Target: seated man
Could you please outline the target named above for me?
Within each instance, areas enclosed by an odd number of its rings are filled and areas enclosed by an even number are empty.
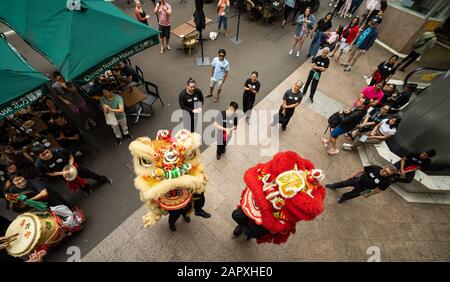
[[[122,90],[124,90],[130,87],[138,85],[140,81],[139,77],[135,70],[134,70],[129,66],[122,62],[120,62],[117,66],[112,69],[115,78],[117,79]]]
[[[428,169],[431,164],[431,158],[435,156],[437,152],[433,149],[416,153],[410,153],[403,157],[401,160],[394,164],[398,171],[398,174],[394,182],[411,183],[413,180],[415,175],[415,171],[421,169]]]
[[[53,135],[58,142],[62,147],[66,149],[73,154],[77,156],[81,155],[81,152],[78,150],[82,143],[81,136],[80,132],[76,126],[71,123],[67,121],[64,115],[60,113],[55,113],[57,114],[52,115],[53,122],[52,131]]]
[[[28,180],[21,175],[17,174],[12,176],[12,180],[13,186],[9,187],[5,192],[7,194],[13,194],[26,195],[28,200],[33,200],[47,203],[48,207],[60,205],[65,205],[70,207],[70,204],[65,200],[57,193],[51,190],[47,189],[45,184],[42,183],[35,180]],[[25,204],[20,202],[17,203],[10,202],[10,208],[17,212],[23,212],[32,209]]]

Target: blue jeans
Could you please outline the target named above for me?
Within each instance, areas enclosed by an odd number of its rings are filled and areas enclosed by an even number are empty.
[[[351,6],[349,10],[349,13],[354,14],[356,13],[356,11],[362,3],[364,1],[362,0],[353,0]]]
[[[226,32],[227,28],[227,17],[223,16],[218,16],[218,29],[220,30],[223,22],[224,31],[225,30]]]
[[[315,34],[310,46],[308,54],[314,57],[316,56],[320,47],[320,41],[323,34],[323,32],[317,31]]]

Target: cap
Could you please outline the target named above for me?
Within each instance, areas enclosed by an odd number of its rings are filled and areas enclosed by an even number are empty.
[[[371,23],[377,24],[380,23],[380,18],[378,16],[374,16],[371,20]]]

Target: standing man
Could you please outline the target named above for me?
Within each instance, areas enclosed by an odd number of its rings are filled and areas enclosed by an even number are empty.
[[[363,170],[359,171],[354,175],[347,180],[336,183],[324,185],[329,189],[333,190],[350,186],[355,187],[352,191],[345,193],[338,199],[337,203],[343,203],[343,202],[357,197],[361,195],[367,197],[371,195],[385,190],[389,187],[392,182],[394,176],[396,175],[397,171],[396,167],[392,165],[383,167],[375,166],[365,166]]]
[[[238,118],[235,112],[238,108],[238,104],[235,102],[231,102],[228,107],[227,111],[222,111],[217,114],[214,124],[216,128],[217,149],[216,157],[218,161],[226,151],[226,146],[230,140],[233,132],[237,127],[238,122]]]
[[[107,123],[111,126],[116,137],[116,145],[119,146],[122,141],[122,131],[124,136],[130,141],[133,139],[131,135],[128,130],[126,116],[124,108],[123,99],[120,95],[113,93],[113,88],[111,84],[107,84],[103,86],[102,92],[104,97],[99,98],[104,112]],[[115,114],[112,116],[110,115]]]
[[[162,54],[164,53],[164,49],[171,50],[171,48],[169,44],[170,33],[170,29],[171,23],[170,19],[172,12],[171,5],[164,0],[160,0],[156,5],[154,11],[155,14],[157,14],[160,34],[160,38],[161,48],[160,53]]]
[[[430,149],[430,150],[417,153],[411,153],[402,158],[402,159],[393,165],[398,169],[398,174],[394,182],[411,183],[413,180],[415,175],[415,171],[419,169],[427,169],[431,164],[431,158],[436,155],[436,151],[434,149]]]
[[[322,54],[318,56],[315,57],[312,61],[312,68],[310,72],[304,87],[303,89],[303,93],[306,94],[308,90],[308,88],[311,82],[312,82],[310,94],[309,97],[312,104],[313,102],[313,98],[315,93],[322,73],[326,71],[329,65],[329,60],[328,56],[330,49],[327,47],[322,50]]]
[[[183,118],[184,128],[189,130],[194,133],[195,129],[195,126],[198,115],[201,113],[204,100],[203,94],[200,89],[196,88],[196,83],[194,79],[190,78],[189,79],[186,84],[187,84],[186,88],[181,91],[179,95],[179,103],[180,107],[183,111]]]
[[[67,172],[63,170],[65,166],[69,164],[76,167],[78,172],[78,176],[82,178],[82,180],[76,183],[68,182],[69,189],[80,189],[87,193],[91,193],[91,187],[84,178],[89,178],[93,179],[102,184],[112,184],[112,180],[105,176],[101,176],[90,170],[75,164],[74,156],[66,150],[62,148],[58,148],[48,149],[42,145],[38,145],[32,149],[34,154],[38,156],[35,164],[40,173],[52,177],[64,177]]]
[[[260,83],[258,80],[258,72],[254,70],[251,74],[251,77],[246,80],[244,84],[243,101],[243,110],[246,116],[246,120],[248,124],[251,115],[251,111],[254,105],[256,94],[259,92],[260,88]]]
[[[353,42],[352,50],[351,51],[347,63],[343,64],[345,68],[344,71],[350,71],[352,67],[356,62],[360,56],[366,53],[372,46],[376,39],[378,35],[378,30],[379,18],[374,17],[370,22],[368,27],[361,31],[357,37]]]
[[[214,102],[217,102],[220,94],[221,92],[222,86],[225,82],[227,78],[229,71],[229,62],[225,59],[226,53],[225,49],[220,49],[218,52],[218,57],[215,57],[211,63],[212,68],[210,82],[210,94],[206,96],[205,97],[205,98],[213,96],[213,93],[216,83],[218,87],[217,94],[214,98]]]
[[[304,94],[300,91],[303,85],[303,81],[297,81],[292,88],[286,91],[284,95],[282,100],[282,104],[279,110],[279,113],[275,115],[272,124],[273,127],[278,123],[282,125],[282,130],[285,131],[290,119],[293,115],[296,107],[301,103]]]
[[[437,40],[436,33],[433,31],[429,32],[426,32],[415,41],[412,45],[412,49],[408,56],[403,59],[396,67],[400,71],[404,72],[406,68],[424,53],[427,49],[432,48],[435,44]]]
[[[78,92],[77,88],[71,83],[65,81],[65,80],[59,71],[56,71],[52,74],[56,81],[52,86],[52,89],[58,94],[58,98],[66,104],[69,108],[78,118],[83,124],[86,130],[90,130],[91,128],[96,126],[96,122],[89,117],[89,110],[86,103]]]

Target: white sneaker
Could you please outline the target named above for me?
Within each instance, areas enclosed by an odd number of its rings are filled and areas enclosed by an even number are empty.
[[[292,49],[289,51],[289,55],[292,55],[293,54],[293,50]]]
[[[300,52],[298,51],[297,50],[296,57],[299,57],[300,56]]]

